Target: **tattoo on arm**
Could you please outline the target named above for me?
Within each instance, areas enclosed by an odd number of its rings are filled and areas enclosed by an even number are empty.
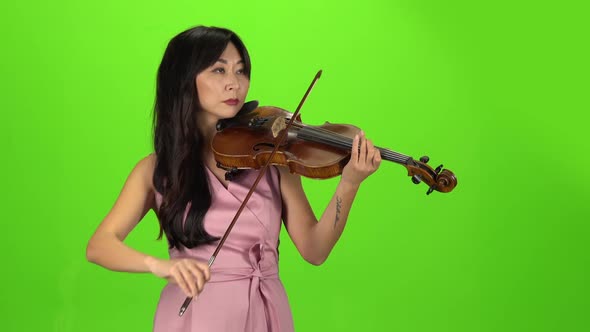
[[[340,213],[342,200],[341,197],[337,196],[336,197],[336,212],[334,224],[334,229],[336,226],[336,225],[340,218]]]

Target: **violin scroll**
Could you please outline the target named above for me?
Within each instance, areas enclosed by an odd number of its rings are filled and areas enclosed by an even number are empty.
[[[427,196],[434,191],[437,191],[446,193],[452,191],[457,184],[457,180],[454,174],[449,169],[443,169],[443,165],[440,165],[434,169],[427,164],[429,157],[423,155],[418,162],[413,159],[409,159],[404,166],[408,169],[408,174],[415,185],[423,182],[429,186],[427,193]]]

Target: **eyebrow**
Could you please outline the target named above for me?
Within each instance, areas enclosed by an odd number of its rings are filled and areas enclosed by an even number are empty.
[[[224,64],[228,64],[228,61],[222,58],[220,58],[216,61],[219,62],[220,62]],[[243,63],[245,62],[241,59],[236,63],[239,64]]]

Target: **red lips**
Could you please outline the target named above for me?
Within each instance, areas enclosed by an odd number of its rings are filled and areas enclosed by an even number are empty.
[[[224,101],[225,104],[233,106],[238,104],[239,102],[239,100],[237,99],[228,99]]]

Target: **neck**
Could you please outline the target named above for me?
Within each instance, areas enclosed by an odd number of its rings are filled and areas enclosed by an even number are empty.
[[[197,119],[198,122],[197,125],[200,131],[203,136],[203,154],[205,165],[209,167],[209,169],[214,170],[216,167],[216,163],[210,144],[213,138],[216,133],[216,126],[218,119],[208,116],[202,112],[199,114],[204,116],[198,116]]]

